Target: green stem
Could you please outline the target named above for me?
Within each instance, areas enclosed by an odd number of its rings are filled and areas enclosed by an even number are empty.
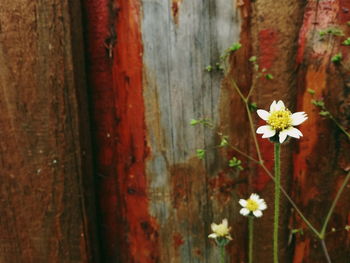
[[[284,188],[280,185],[280,189],[281,191],[293,207],[302,219],[314,234],[319,238],[320,238],[320,234],[311,223],[303,214],[298,207],[294,202],[290,196],[288,194]],[[272,174],[264,164],[260,164],[261,166],[264,170],[275,183],[276,181]]]
[[[225,246],[223,245],[221,245],[219,246],[220,250],[220,263],[225,263]]]
[[[336,125],[348,138],[349,140],[350,138],[350,133],[348,133],[345,129],[333,116],[333,115],[330,114],[330,118]]]
[[[248,262],[251,263],[253,262],[253,227],[254,219],[251,215],[248,220],[249,220],[248,222],[249,238],[248,257]]]
[[[278,263],[278,238],[279,220],[279,216],[280,196],[280,143],[274,143],[274,147],[275,173],[275,193],[274,214],[274,221],[273,242],[273,255],[274,263]]]
[[[254,142],[258,157],[259,162],[262,163],[263,163],[263,161],[259,145],[257,139],[256,133],[255,131],[255,127],[251,113],[249,109],[249,106],[247,102],[245,101],[246,112],[247,112],[249,123],[251,131],[251,132]]]
[[[320,236],[321,239],[324,239],[326,230],[327,227],[331,216],[332,215],[338,201],[341,195],[345,188],[345,187],[348,183],[350,178],[350,172],[349,172],[346,177],[337,193],[335,198],[332,203],[331,207],[327,215],[321,231]]]
[[[324,253],[327,261],[327,263],[331,263],[331,260],[329,255],[328,250],[326,246],[325,241],[324,239],[320,239],[320,240],[322,247]]]

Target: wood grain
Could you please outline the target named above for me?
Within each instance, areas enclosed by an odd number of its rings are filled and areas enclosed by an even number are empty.
[[[85,93],[84,68],[80,7],[76,4],[69,5],[67,1],[9,1],[5,0],[0,3],[0,150],[1,189],[0,194],[0,262],[98,262],[97,247],[92,240],[96,235],[91,223],[94,215],[93,196],[90,147],[90,139],[88,135],[87,108]]]
[[[261,108],[267,108],[273,100],[283,99],[291,110],[306,110],[311,117],[302,129],[305,136],[299,143],[292,141],[284,145],[282,152],[283,185],[316,225],[320,222],[319,210],[325,213],[325,209],[344,178],[343,168],[348,164],[348,149],[346,140],[330,122],[319,119],[316,110],[311,106],[307,88],[313,88],[329,99],[332,111],[348,127],[347,68],[336,68],[329,63],[329,53],[323,53],[314,61],[314,49],[324,48],[317,38],[313,19],[318,7],[324,6],[325,13],[319,23],[325,23],[336,14],[342,23],[349,18],[339,11],[348,6],[347,1],[275,1],[271,0],[253,1],[125,0],[111,1],[85,1],[89,65],[89,74],[93,105],[94,135],[97,163],[98,186],[103,246],[106,262],[216,262],[219,254],[214,245],[207,237],[210,232],[210,223],[220,221],[226,217],[232,227],[233,242],[228,246],[229,262],[246,262],[247,227],[245,218],[239,215],[238,199],[248,197],[251,192],[257,192],[268,201],[269,210],[256,222],[254,259],[258,262],[272,262],[272,248],[273,183],[263,171],[234,152],[210,150],[220,141],[215,132],[222,132],[230,137],[235,145],[256,157],[242,101],[229,85],[231,76],[235,76],[245,95],[253,83],[256,88],[252,98]],[[280,234],[281,262],[324,262],[324,256],[308,230],[304,236],[296,235],[289,241],[291,231],[303,225],[286,200],[282,199]],[[216,71],[206,72],[205,68],[216,63],[223,51],[233,43],[240,41],[244,47],[229,58],[230,72],[226,77]],[[335,262],[343,263],[348,253],[349,236],[343,228],[341,232],[341,245],[329,237],[331,255]],[[339,230],[349,221],[347,197],[343,197],[332,220]],[[257,55],[260,66],[274,75],[274,80],[257,79],[248,60],[251,55]],[[336,181],[328,179],[321,185],[331,170],[330,164],[325,165],[327,172],[319,172],[320,150],[327,151],[327,157],[334,162]],[[272,144],[266,140],[259,139],[265,164],[272,170],[273,164]],[[191,118],[210,118],[214,124],[213,130],[189,126]],[[242,159],[245,170],[240,174],[227,167],[227,160],[234,155]],[[209,149],[205,161],[200,161],[194,156],[197,148]],[[312,133],[317,128],[318,137]]]

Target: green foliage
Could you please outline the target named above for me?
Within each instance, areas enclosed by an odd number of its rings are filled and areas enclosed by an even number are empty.
[[[315,90],[308,88],[307,91],[309,94],[314,95],[316,93]]]
[[[253,102],[251,103],[248,104],[248,105],[250,112],[254,112],[257,111],[258,105],[257,107],[257,103]]]
[[[341,43],[344,45],[349,46],[350,46],[350,37],[349,37]]]
[[[257,62],[257,57],[255,56],[253,56],[249,58],[249,61],[252,62]]]
[[[328,111],[323,110],[319,112],[319,115],[325,117],[326,117],[330,116],[330,112]]]
[[[244,169],[241,165],[241,160],[240,160],[235,157],[234,157],[230,160],[229,161],[229,167],[236,168],[241,171]]]
[[[197,119],[193,119],[190,121],[190,125],[194,126],[200,124],[206,126],[212,127],[214,126],[209,119],[203,119],[195,120]]]
[[[319,35],[321,38],[327,35],[338,36],[344,36],[344,34],[342,30],[338,28],[327,28],[329,29],[321,30],[319,31]]]
[[[221,135],[221,141],[219,145],[219,147],[224,147],[228,145],[228,139],[229,137],[225,135]]]
[[[204,69],[208,72],[211,72],[213,69],[214,68],[210,65],[209,65]]]
[[[319,107],[324,108],[325,104],[323,100],[313,100],[315,99],[311,100],[311,103],[316,106]]]
[[[304,232],[302,228],[298,228],[300,229],[292,229],[291,233],[294,234],[300,233],[302,236],[304,233]]]
[[[332,62],[337,64],[338,62],[339,64],[342,59],[342,53],[337,53],[339,54],[334,55],[331,59]]]
[[[233,44],[232,45],[229,49],[230,52],[234,52],[240,49],[242,46],[239,42]]]
[[[203,160],[205,157],[206,151],[203,149],[197,149],[196,152],[197,157],[201,160]]]
[[[271,74],[266,74],[265,77],[266,79],[270,80],[274,79],[273,75]]]

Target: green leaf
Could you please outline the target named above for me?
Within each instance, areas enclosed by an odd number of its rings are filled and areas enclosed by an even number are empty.
[[[320,115],[324,117],[326,117],[330,115],[330,112],[328,111],[320,111],[319,114]]]
[[[311,103],[316,106],[319,107],[323,108],[325,105],[323,101],[321,100],[311,100]]]
[[[249,58],[249,61],[252,62],[256,62],[257,61],[257,57],[255,56],[253,56]]]
[[[292,234],[300,233],[302,236],[304,233],[302,228],[298,228],[300,229],[292,229],[291,233],[292,231]]]
[[[223,147],[228,145],[228,139],[229,137],[225,135],[221,137],[221,141],[219,147]]]
[[[270,80],[274,79],[273,75],[271,74],[266,74],[265,77],[266,79]]]
[[[307,91],[309,94],[314,95],[316,93],[315,90],[308,88]]]
[[[342,42],[343,45],[350,46],[350,37],[348,38]]]
[[[340,62],[342,59],[342,53],[339,53],[335,55],[331,58],[331,61],[334,63],[340,63]]]
[[[210,65],[209,65],[204,69],[208,72],[211,72],[213,69],[214,68]]]
[[[241,160],[240,160],[235,157],[234,157],[230,160],[229,161],[229,167],[236,168],[241,171],[244,169],[241,165]]]
[[[201,160],[203,160],[205,157],[205,153],[206,153],[204,149],[197,149],[196,152],[197,157]]]
[[[257,108],[257,103],[253,102],[251,103],[249,103],[248,108],[249,106],[249,110],[252,112],[255,112],[256,111],[258,107]]]
[[[237,42],[238,43],[235,43],[229,48],[230,52],[234,52],[240,49],[242,46],[241,44]]]
[[[191,119],[190,124],[191,125],[193,126],[198,124],[201,122],[199,120]]]

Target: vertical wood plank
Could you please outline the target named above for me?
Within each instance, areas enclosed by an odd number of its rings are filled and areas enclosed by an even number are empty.
[[[344,127],[349,127],[347,107],[349,107],[349,99],[346,75],[350,74],[347,66],[349,51],[347,47],[341,46],[342,37],[328,36],[321,40],[319,32],[331,28],[340,28],[347,36],[350,32],[345,23],[350,19],[349,15],[345,10],[349,5],[343,1],[308,1],[305,11],[303,23],[300,33],[297,61],[300,67],[298,74],[299,87],[298,94],[298,108],[309,113],[309,120],[302,128],[305,139],[300,142],[294,156],[294,196],[306,215],[317,228],[321,229],[324,219],[347,172],[345,164],[349,164],[349,140],[331,121],[320,117],[318,109],[310,103],[312,99],[323,100],[329,109]],[[348,224],[349,206],[349,192],[347,187],[330,221],[325,241],[328,247],[333,262],[345,262],[349,257],[349,236],[344,227]],[[319,242],[313,238],[310,233],[303,236],[297,236],[293,263],[326,261]],[[344,57],[344,62],[338,66],[331,62],[331,57],[341,51]],[[296,228],[305,227],[297,215],[294,223]],[[312,88],[316,93],[313,97],[307,90]],[[335,232],[331,233],[334,227]]]
[[[5,1],[0,3],[0,144],[0,171],[1,176],[0,207],[0,262],[98,262],[96,245],[93,241],[95,234],[91,222],[93,222],[93,189],[91,184],[92,174],[88,131],[86,100],[85,96],[83,48],[81,36],[80,6],[76,4],[69,5],[67,1]],[[84,185],[91,188],[84,190]],[[85,190],[92,192],[86,194]]]

